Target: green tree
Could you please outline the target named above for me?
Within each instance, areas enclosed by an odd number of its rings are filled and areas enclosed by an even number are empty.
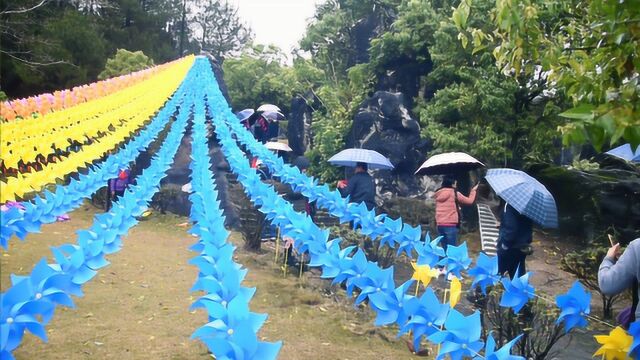
[[[636,1],[573,0],[498,0],[489,12],[493,26],[485,31],[465,22],[471,10],[485,16],[484,10],[478,9],[474,0],[464,0],[454,14],[463,43],[473,36],[475,48],[487,46],[492,47],[498,68],[517,78],[527,78],[542,72],[558,91],[571,100],[573,107],[561,115],[569,121],[561,127],[565,143],[591,143],[598,149],[615,145],[622,139],[635,145],[640,144],[640,111],[638,107],[640,92],[640,3]]]
[[[107,60],[105,68],[98,76],[99,79],[105,79],[127,74],[148,68],[154,65],[153,61],[141,51],[131,52],[124,49],[118,49],[115,55]]]
[[[196,0],[194,4],[191,8],[190,23],[193,39],[199,46],[203,50],[209,52],[217,59],[221,60],[230,55],[240,52],[251,40],[253,36],[251,29],[243,23],[238,15],[238,9],[232,4],[224,0]]]

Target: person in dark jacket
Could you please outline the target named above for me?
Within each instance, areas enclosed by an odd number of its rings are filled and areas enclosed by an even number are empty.
[[[130,169],[120,169],[119,173],[117,178],[109,179],[108,182],[108,192],[107,197],[106,211],[109,211],[111,209],[113,201],[117,200],[117,198],[123,196],[125,191],[128,186],[130,182]]]
[[[369,211],[375,207],[375,187],[373,179],[368,172],[368,167],[366,163],[357,163],[355,169],[355,173],[346,183],[342,181],[338,183],[338,188],[343,196],[350,196],[350,202],[355,203],[359,203],[364,202]]]
[[[503,274],[507,271],[512,279],[515,275],[518,270],[518,278],[526,273],[526,269],[525,262],[526,256],[532,253],[531,247],[533,226],[532,220],[521,214],[509,204],[506,204],[502,215],[498,240],[498,253],[497,251],[498,260],[499,274]]]

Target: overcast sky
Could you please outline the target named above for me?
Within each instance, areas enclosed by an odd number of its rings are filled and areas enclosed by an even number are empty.
[[[239,9],[239,16],[252,28],[255,35],[254,43],[261,44],[274,44],[281,48],[287,55],[290,54],[292,49],[297,46],[299,41],[305,33],[307,21],[314,15],[315,9],[315,4],[324,2],[324,0],[230,0],[230,2],[235,4]]]

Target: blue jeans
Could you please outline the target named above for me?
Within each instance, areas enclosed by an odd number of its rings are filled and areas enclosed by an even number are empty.
[[[448,245],[458,246],[457,245],[458,228],[455,226],[438,226],[437,229],[440,236],[442,236],[440,243],[446,253]]]

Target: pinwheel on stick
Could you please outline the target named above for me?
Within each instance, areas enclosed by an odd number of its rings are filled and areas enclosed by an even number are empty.
[[[564,321],[565,325],[565,333],[567,333],[576,326],[583,327],[587,325],[586,317],[590,314],[590,308],[591,294],[583,288],[579,281],[576,281],[568,292],[567,294],[556,296],[556,302],[561,311],[556,323],[559,324]]]

